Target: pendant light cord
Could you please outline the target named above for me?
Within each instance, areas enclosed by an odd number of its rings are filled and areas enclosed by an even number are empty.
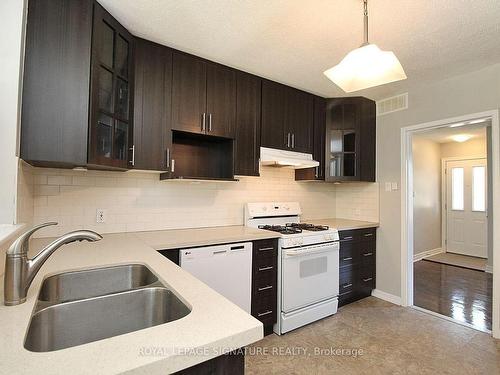
[[[369,44],[368,37],[368,0],[363,0],[364,8],[364,41],[362,45],[363,46],[367,45]]]

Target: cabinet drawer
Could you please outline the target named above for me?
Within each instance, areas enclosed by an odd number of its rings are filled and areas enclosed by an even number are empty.
[[[263,257],[277,257],[277,239],[271,239],[269,240],[264,240],[254,241],[253,244],[253,258],[255,259]]]
[[[357,263],[357,252],[355,248],[353,243],[349,242],[345,242],[340,245],[339,258],[339,265],[341,269],[347,266]]]
[[[270,256],[255,256],[252,260],[252,266],[254,274],[254,276],[261,273],[262,272],[268,272],[270,271],[276,273],[277,271],[277,256],[272,256],[272,252]]]
[[[353,290],[354,288],[354,274],[355,270],[350,266],[347,266],[346,269],[341,272],[339,276],[339,294],[342,295]]]
[[[270,298],[276,295],[276,280],[273,274],[271,277],[264,277],[254,280],[253,287],[253,296],[258,300],[265,298]]]
[[[376,234],[376,228],[362,228],[364,229],[348,230],[339,231],[339,235],[340,241],[345,242],[355,241],[370,240],[372,239],[375,240]]]

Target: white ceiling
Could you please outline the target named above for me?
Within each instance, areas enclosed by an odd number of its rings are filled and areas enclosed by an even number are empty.
[[[347,52],[361,45],[363,25],[361,0],[98,0],[101,4],[135,35],[324,96],[346,95],[323,75],[323,71],[338,63]],[[370,40],[385,50],[392,50],[398,56],[409,78],[406,82],[392,84],[356,93],[374,98],[387,96],[412,84],[426,82],[476,70],[500,62],[500,0],[369,0]]]
[[[452,128],[448,126],[436,129],[420,132],[416,136],[423,138],[439,143],[443,143],[456,142],[451,137],[455,135],[463,134],[468,135],[473,139],[486,138],[486,126],[491,124],[491,120],[483,123],[477,124],[466,125]]]

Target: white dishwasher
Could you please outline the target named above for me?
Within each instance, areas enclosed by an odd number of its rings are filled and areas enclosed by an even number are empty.
[[[193,248],[180,250],[180,266],[184,269],[216,291],[249,313],[251,312],[251,298],[252,242]]]

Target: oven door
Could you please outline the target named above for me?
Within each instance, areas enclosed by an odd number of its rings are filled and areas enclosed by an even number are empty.
[[[339,291],[339,242],[330,243],[301,247],[302,248],[283,249],[282,254],[282,286],[281,290],[282,302],[282,311],[286,313],[337,296]]]

